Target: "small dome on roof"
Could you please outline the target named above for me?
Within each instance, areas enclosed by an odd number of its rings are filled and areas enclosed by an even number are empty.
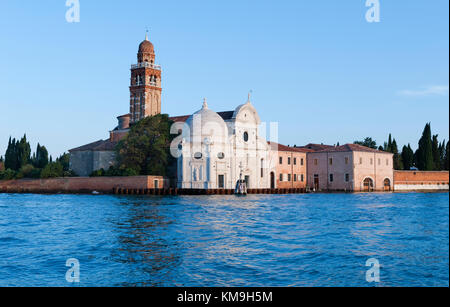
[[[192,115],[187,119],[186,123],[189,127],[190,134],[185,133],[188,131],[183,131],[183,137],[188,141],[192,140],[192,136],[198,136],[202,137],[199,140],[203,142],[204,138],[207,137],[212,141],[222,143],[226,141],[228,134],[228,128],[225,122],[222,117],[212,110],[208,108],[205,98],[202,109],[198,111]]]

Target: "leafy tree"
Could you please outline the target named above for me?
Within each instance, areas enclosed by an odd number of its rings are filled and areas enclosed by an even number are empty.
[[[5,171],[0,171],[0,180],[11,180],[15,178],[16,177],[16,173],[15,171],[10,169],[6,169]]]
[[[63,168],[63,169],[65,172],[69,171],[70,163],[70,154],[66,153],[65,153],[59,157],[56,161],[62,164]]]
[[[416,166],[421,170],[426,171],[430,171],[434,169],[433,152],[432,145],[431,128],[431,124],[427,123],[425,127],[421,138],[419,141],[419,145],[418,149],[416,153]]]
[[[44,179],[49,178],[53,178],[62,177],[63,175],[63,167],[61,163],[57,162],[54,162],[50,163],[46,166],[44,168],[41,172],[40,177]]]
[[[35,170],[34,166],[30,164],[29,164],[22,166],[20,170],[18,172],[16,176],[16,179],[28,178],[32,178],[32,176]]]
[[[130,131],[126,138],[120,141],[116,149],[117,153],[119,169],[124,170],[129,169],[138,174],[145,175],[158,175],[165,176],[167,173],[167,169],[173,160],[170,151],[170,144],[173,138],[170,133],[170,127],[172,123],[166,114],[161,114],[143,119],[135,125],[131,127]]]
[[[355,141],[354,144],[356,144],[371,148],[376,149],[377,149],[377,146],[376,141],[372,140],[372,138],[371,137],[367,137],[362,141]]]
[[[410,170],[414,165],[414,153],[409,143],[408,146],[404,146],[401,154],[403,165],[404,170]]]

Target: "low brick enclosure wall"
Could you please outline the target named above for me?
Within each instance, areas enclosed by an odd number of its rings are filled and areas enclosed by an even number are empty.
[[[395,191],[430,191],[449,190],[449,171],[394,171],[394,187]]]
[[[0,193],[91,193],[95,191],[103,193],[113,193],[114,189],[137,189],[141,190],[150,189],[167,189],[171,186],[169,179],[159,176],[136,176],[132,177],[77,177],[65,178],[43,179],[28,179],[4,181],[0,181]]]

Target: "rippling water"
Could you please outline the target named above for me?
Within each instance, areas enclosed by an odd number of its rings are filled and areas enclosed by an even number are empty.
[[[140,197],[45,195],[0,195],[0,286],[70,286],[65,279],[67,258],[76,258],[80,261],[81,279],[80,286],[374,286],[366,282],[366,261],[370,258],[377,258],[381,264],[381,286],[449,286],[449,193],[429,194],[412,193],[408,194],[343,194],[263,195],[238,198],[234,196],[164,197]]]

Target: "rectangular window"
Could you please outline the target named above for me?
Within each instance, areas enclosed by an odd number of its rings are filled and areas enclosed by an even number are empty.
[[[349,174],[345,174],[345,181],[348,182],[349,182],[349,177],[350,179]]]
[[[333,174],[330,174],[330,182],[333,182],[334,178]]]
[[[297,165],[297,158],[294,158],[294,165]]]
[[[318,165],[318,159],[314,159],[314,165]]]
[[[279,159],[279,164],[281,165],[283,163],[283,159],[281,156]]]
[[[288,182],[292,181],[291,180],[291,174],[288,174]]]
[[[279,181],[282,182],[283,180],[283,174],[280,174],[279,177]]]
[[[158,180],[154,180],[154,187],[155,189],[159,189],[159,181]]]
[[[363,164],[363,160],[364,159],[360,158],[360,164]]]
[[[333,165],[333,160],[331,157],[329,160],[329,164],[332,165]]]
[[[291,165],[291,159],[292,158],[288,157],[288,165]]]
[[[386,159],[386,164],[388,167],[389,163],[389,159]]]
[[[304,164],[304,159],[302,157],[301,162],[302,167]]]
[[[370,161],[370,165],[373,165],[373,158],[371,158]]]
[[[301,174],[301,182],[304,182],[304,176],[305,175]]]
[[[378,159],[378,165],[381,165],[381,159]]]
[[[297,180],[297,176],[298,175],[294,174],[294,182],[298,181]]]
[[[347,165],[349,162],[349,158],[347,157],[345,157],[345,164]]]

